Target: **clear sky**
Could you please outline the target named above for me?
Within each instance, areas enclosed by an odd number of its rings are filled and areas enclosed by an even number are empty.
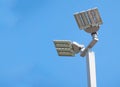
[[[86,58],[79,57],[79,54],[74,57],[60,57],[58,56],[53,43],[53,40],[58,39],[68,40],[75,41],[81,44],[85,44],[85,47],[89,43],[91,39],[90,35],[84,32],[79,30],[73,15],[75,12],[79,12],[91,8],[98,7],[99,11],[104,22],[99,31],[99,41],[93,49],[96,54],[96,61],[97,83],[98,87],[120,87],[120,50],[119,52],[120,44],[120,31],[119,27],[120,23],[120,1],[118,0],[0,0],[0,87],[87,87]]]

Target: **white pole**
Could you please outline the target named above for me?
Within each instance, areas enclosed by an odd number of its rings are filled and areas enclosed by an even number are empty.
[[[95,56],[94,52],[89,49],[88,50],[86,56],[87,67],[87,71],[88,83],[88,87],[97,87],[96,80],[96,73],[95,60]]]

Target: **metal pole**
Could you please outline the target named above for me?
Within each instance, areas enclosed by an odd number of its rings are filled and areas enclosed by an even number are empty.
[[[87,51],[86,57],[87,67],[87,71],[88,83],[88,87],[97,87],[96,80],[96,73],[95,60],[95,56],[94,52],[89,49]]]

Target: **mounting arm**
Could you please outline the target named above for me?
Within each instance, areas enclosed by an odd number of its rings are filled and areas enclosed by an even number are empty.
[[[81,49],[81,54],[80,54],[83,58],[85,56],[88,50],[89,49],[90,49],[97,43],[98,39],[97,32],[95,32],[91,34],[92,38],[92,40],[89,45],[85,48]]]

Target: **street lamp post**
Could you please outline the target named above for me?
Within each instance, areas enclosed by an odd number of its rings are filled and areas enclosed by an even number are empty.
[[[91,50],[93,46],[97,43],[98,39],[97,32],[99,30],[101,23],[102,25],[102,20],[99,13],[97,8],[92,8],[94,9],[88,9],[90,10],[75,13],[74,16],[79,28],[82,30],[86,31],[86,32],[91,34],[92,38],[92,40],[88,45],[86,48],[84,45],[79,44],[76,42],[72,42],[69,40],[54,40],[54,42],[57,52],[59,56],[75,56],[75,54],[80,53],[81,58],[82,57],[86,56],[87,71],[88,83],[88,87],[97,87],[96,80],[96,74],[95,59],[95,55],[93,51]]]
[[[89,49],[87,51],[86,57],[87,71],[88,83],[88,87],[97,87],[96,80],[96,74],[95,61],[95,57],[94,52]]]

